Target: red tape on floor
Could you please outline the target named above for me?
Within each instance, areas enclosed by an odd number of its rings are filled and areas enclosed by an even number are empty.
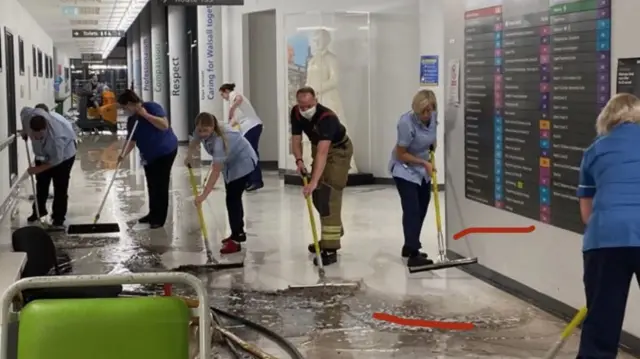
[[[533,225],[526,227],[473,227],[467,228],[453,235],[453,239],[458,240],[470,234],[521,234],[530,233],[535,230],[535,226]]]
[[[380,312],[373,313],[373,318],[379,320],[403,326],[418,327],[439,329],[446,330],[465,331],[475,329],[474,323],[458,322],[433,321],[420,319],[404,318]]]

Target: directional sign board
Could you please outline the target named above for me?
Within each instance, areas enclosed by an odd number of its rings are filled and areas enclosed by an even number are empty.
[[[72,38],[111,38],[115,37],[117,38],[125,36],[125,31],[117,30],[72,30]]]
[[[81,62],[84,64],[99,64],[103,62],[103,58],[102,54],[92,53],[84,53],[86,54],[81,54]]]
[[[244,0],[159,0],[160,4],[167,6],[240,6],[244,5]]]

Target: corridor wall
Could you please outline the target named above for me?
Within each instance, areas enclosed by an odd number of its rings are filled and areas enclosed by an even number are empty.
[[[359,171],[372,173],[379,178],[390,178],[387,165],[395,140],[396,123],[400,115],[410,109],[411,98],[420,87],[419,68],[421,54],[442,56],[442,42],[436,40],[437,34],[442,34],[441,21],[424,21],[423,17],[436,18],[441,14],[441,7],[427,7],[424,1],[406,0],[392,2],[380,0],[329,0],[321,2],[306,0],[245,0],[245,5],[241,7],[226,6],[222,10],[223,19],[222,36],[224,82],[235,82],[242,93],[248,75],[244,50],[247,45],[247,27],[242,25],[245,14],[276,9],[277,57],[277,80],[276,90],[278,94],[278,166],[282,169],[291,169],[293,162],[289,150],[289,130],[288,119],[289,113],[287,73],[288,30],[285,23],[295,15],[330,14],[337,11],[345,16],[369,13],[371,21],[369,25],[371,59],[369,80],[371,89],[363,89],[363,96],[370,96],[368,113],[357,120],[362,123],[368,121],[369,134],[353,133],[354,137],[360,136],[356,149]],[[444,102],[441,83],[428,88],[435,92],[440,103]],[[440,128],[439,135],[442,143],[444,117],[442,112],[439,117]],[[442,166],[442,145],[438,151],[438,166]],[[308,28],[327,26],[319,23],[308,23]],[[444,178],[439,173],[439,183],[444,183]],[[393,36],[400,32],[404,36]],[[300,29],[301,34],[308,30]]]
[[[606,87],[611,84],[610,92],[615,94],[615,75],[617,58],[640,57],[640,44],[632,38],[638,32],[634,14],[640,13],[640,2],[633,0],[583,2],[581,9],[569,4],[563,9],[536,1],[515,2],[442,0],[444,7],[445,63],[454,60],[463,64],[459,86],[461,106],[447,106],[445,117],[446,213],[448,247],[451,252],[467,256],[477,256],[481,267],[468,267],[486,279],[518,295],[524,296],[551,311],[568,315],[585,304],[582,280],[582,230],[579,221],[578,201],[575,197],[582,147],[586,147],[595,136],[594,126],[597,113],[596,101],[608,99]],[[479,40],[484,36],[490,40],[490,72],[493,68],[493,37],[502,36],[501,58],[495,62],[502,64],[503,114],[495,123],[504,133],[504,146],[522,146],[520,159],[508,149],[503,150],[504,165],[495,167],[493,161],[494,147],[486,144],[483,150],[484,165],[473,165],[469,158],[475,156],[466,150],[476,139],[465,137],[465,133],[487,131],[473,129],[483,124],[475,124],[473,111],[474,94],[480,95],[482,71],[473,57],[486,49]],[[527,52],[526,47],[510,47],[527,41],[524,37],[533,28],[532,37],[541,36],[541,41],[566,41],[570,43],[551,46],[549,55],[554,67],[550,69],[554,82],[549,91],[551,100],[551,149],[550,164],[546,162],[544,120],[538,125],[538,119],[512,118],[519,113],[511,106],[526,103],[513,96],[512,88],[521,96],[535,92],[535,98],[545,95],[536,69],[532,75],[536,80],[531,87],[517,81],[527,75],[512,73],[518,69],[512,54]],[[528,226],[535,225],[535,231],[529,234],[505,235],[470,234],[461,240],[450,240],[453,234],[466,228],[480,226]],[[634,281],[628,301],[624,330],[637,338],[640,334],[640,293]],[[562,104],[566,97],[592,99],[582,105],[583,109],[593,105],[590,116],[578,116],[577,121],[566,121],[580,104]],[[513,173],[506,175],[499,196],[494,194],[494,189],[483,185],[484,177],[491,178],[502,168]],[[494,35],[492,20],[477,20],[485,13],[489,18],[496,16],[483,8],[501,6],[503,30]],[[566,93],[565,81],[583,81],[572,86],[574,92]],[[597,96],[594,89],[602,90],[594,82],[608,79],[604,89]],[[538,68],[538,56],[536,51],[529,69]],[[638,341],[623,335],[626,345],[637,345]],[[550,20],[538,17],[543,11],[555,14]],[[573,144],[584,134],[590,133],[577,148]],[[523,180],[508,182],[512,175],[523,176]],[[545,166],[550,172],[551,180],[545,180]],[[492,89],[494,76],[491,72],[488,87]],[[596,43],[588,38],[611,39]],[[545,21],[555,24],[544,30]],[[533,123],[535,127],[525,130],[527,123]],[[572,10],[571,16],[563,16],[567,10]],[[534,172],[531,177],[524,176],[525,172]],[[577,24],[567,22],[581,18]],[[530,23],[520,20],[528,16]],[[537,25],[543,28],[538,36]],[[545,31],[552,36],[545,40]],[[516,133],[531,133],[522,137]]]
[[[4,140],[9,136],[8,127],[9,121],[13,121],[18,129],[22,128],[19,116],[20,109],[25,106],[33,106],[38,103],[46,103],[50,105],[54,102],[53,78],[47,78],[40,76],[34,75],[32,50],[32,46],[53,58],[53,42],[49,36],[22,6],[17,0],[3,0],[0,15],[0,63],[2,67],[0,74],[0,123],[0,139]],[[15,74],[15,86],[16,118],[8,118],[7,113],[8,108],[6,90],[7,86],[6,55],[6,46],[5,35],[8,30],[13,35]],[[0,153],[0,206],[8,199],[10,186],[8,149],[6,149]],[[26,154],[24,145],[20,140],[17,144],[18,162],[18,178],[23,175],[27,167]],[[22,39],[23,53],[23,61],[21,61],[19,47]],[[23,66],[25,71],[20,71]]]

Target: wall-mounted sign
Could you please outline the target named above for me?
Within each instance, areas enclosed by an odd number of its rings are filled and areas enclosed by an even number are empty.
[[[81,54],[81,62],[84,64],[99,64],[103,63],[103,59],[102,54],[92,53]]]
[[[167,6],[240,6],[244,5],[244,0],[159,0],[160,4]]]
[[[125,31],[117,30],[72,30],[72,38],[102,38],[121,37],[125,37]]]
[[[616,82],[617,88],[616,93],[630,93],[637,96],[640,95],[640,80],[637,79],[640,75],[640,58],[625,58],[621,59],[618,59],[617,75]]]
[[[439,63],[437,55],[422,55],[420,61],[420,86],[438,86],[439,82]]]

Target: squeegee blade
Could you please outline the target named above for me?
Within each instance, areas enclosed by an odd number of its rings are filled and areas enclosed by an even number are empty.
[[[409,267],[409,273],[414,273],[444,269],[473,264],[477,263],[477,258],[462,258],[464,259],[447,260],[423,266]]]

